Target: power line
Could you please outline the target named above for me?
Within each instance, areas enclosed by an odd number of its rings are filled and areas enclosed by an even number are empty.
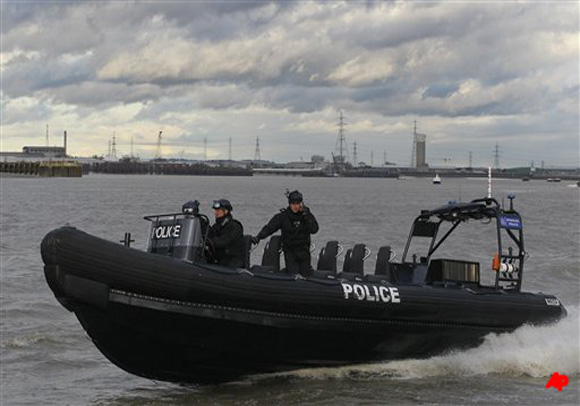
[[[260,147],[259,137],[257,137],[256,140],[256,147],[254,157],[254,162],[259,161],[261,160]]]
[[[345,133],[346,132],[345,127],[347,124],[344,120],[343,111],[341,110],[340,112],[338,125],[339,129],[337,141],[335,147],[335,151],[338,151],[338,156],[333,156],[334,163],[337,167],[339,173],[342,173],[344,169],[344,166],[348,158],[348,147],[346,142]]]
[[[499,143],[496,142],[494,150],[494,169],[499,169],[500,167],[500,156]]]
[[[111,148],[111,158],[113,159],[117,159],[116,141],[116,137],[115,132],[113,132]]]

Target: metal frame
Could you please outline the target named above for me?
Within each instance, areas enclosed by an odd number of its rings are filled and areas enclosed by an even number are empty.
[[[521,290],[526,252],[524,247],[523,226],[521,217],[517,211],[513,210],[513,204],[508,211],[502,208],[496,199],[491,198],[475,199],[469,203],[453,204],[430,211],[424,211],[414,220],[406,243],[401,262],[407,264],[407,257],[411,243],[414,237],[422,237],[431,238],[427,258],[427,264],[435,252],[460,224],[472,219],[496,219],[498,253],[501,263],[512,265],[515,269],[512,273],[496,271],[495,289],[511,289],[517,291]],[[501,220],[504,215],[508,215],[513,218],[517,218],[521,226],[516,234],[511,228],[501,226]],[[416,235],[415,231],[418,226],[426,222],[432,223],[434,230],[432,236],[422,235]],[[513,248],[509,247],[507,252],[503,251],[504,240],[502,230],[504,229],[509,239],[515,243],[518,252],[514,255]],[[440,227],[443,222],[449,222],[453,224],[441,238],[437,239]],[[434,217],[439,219],[436,223],[430,219]]]
[[[498,239],[498,251],[501,263],[507,263],[516,267],[516,271],[510,273],[497,271],[496,274],[495,288],[497,289],[505,287],[520,291],[522,283],[524,267],[524,263],[526,258],[526,252],[524,248],[523,225],[518,231],[517,237],[509,228],[505,228],[506,233],[516,245],[519,252],[515,256],[511,247],[508,247],[508,252],[504,254],[502,247],[501,218],[499,217],[503,214],[507,214],[517,217],[521,223],[521,217],[518,212],[510,209],[509,211],[504,211],[502,210],[496,218],[496,223]],[[502,286],[500,282],[506,282],[510,284],[506,286]],[[514,273],[517,276],[514,278]]]

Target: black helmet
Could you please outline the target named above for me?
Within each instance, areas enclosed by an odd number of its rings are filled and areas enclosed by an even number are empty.
[[[185,214],[191,214],[195,215],[199,214],[199,202],[196,200],[192,201],[189,201],[183,204],[182,207],[182,212]]]
[[[296,190],[287,194],[289,204],[290,203],[301,203],[303,200],[303,195],[297,190]]]
[[[212,206],[213,209],[225,209],[231,211],[233,210],[233,208],[229,200],[225,199],[221,199],[217,200],[214,200]]]

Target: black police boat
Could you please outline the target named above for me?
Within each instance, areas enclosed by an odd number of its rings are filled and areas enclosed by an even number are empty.
[[[41,245],[46,280],[60,303],[74,313],[98,349],[112,362],[128,372],[151,379],[195,383],[225,382],[253,374],[286,371],[309,367],[332,366],[414,357],[425,357],[451,349],[477,346],[488,333],[509,332],[526,323],[539,324],[556,321],[567,313],[563,305],[553,295],[521,292],[525,255],[522,218],[512,207],[505,209],[493,198],[484,198],[465,203],[452,203],[436,209],[424,211],[414,220],[401,262],[394,263],[389,246],[379,249],[374,274],[363,274],[363,262],[369,251],[362,243],[346,251],[342,272],[337,272],[337,257],[342,249],[336,241],[328,242],[319,255],[316,269],[309,276],[289,275],[280,270],[280,239],[274,235],[264,250],[262,264],[250,266],[248,258],[244,269],[230,269],[206,263],[203,256],[208,220],[195,206],[185,206],[184,212],[144,217],[152,222],[147,252],[129,248],[130,236],[124,245],[107,241],[71,227],[59,228],[46,235]],[[497,228],[497,253],[493,261],[495,284],[484,287],[480,282],[480,263],[435,257],[438,248],[456,228],[470,220],[484,220]],[[429,247],[424,257],[408,259],[409,245],[414,238],[424,238]]]

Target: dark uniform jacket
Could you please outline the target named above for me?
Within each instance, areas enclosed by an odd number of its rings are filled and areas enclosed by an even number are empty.
[[[243,226],[239,221],[234,219],[231,215],[217,219],[215,224],[210,227],[208,234],[208,239],[210,239],[214,250],[214,262],[220,265],[235,267],[240,267],[244,265],[245,257],[245,246],[243,236]]]
[[[295,253],[309,253],[311,239],[310,236],[318,231],[319,227],[317,222],[314,216],[307,208],[301,212],[294,213],[288,208],[282,210],[271,219],[267,225],[263,227],[256,237],[260,240],[266,238],[281,229],[281,236],[282,246],[284,251],[291,251]]]

